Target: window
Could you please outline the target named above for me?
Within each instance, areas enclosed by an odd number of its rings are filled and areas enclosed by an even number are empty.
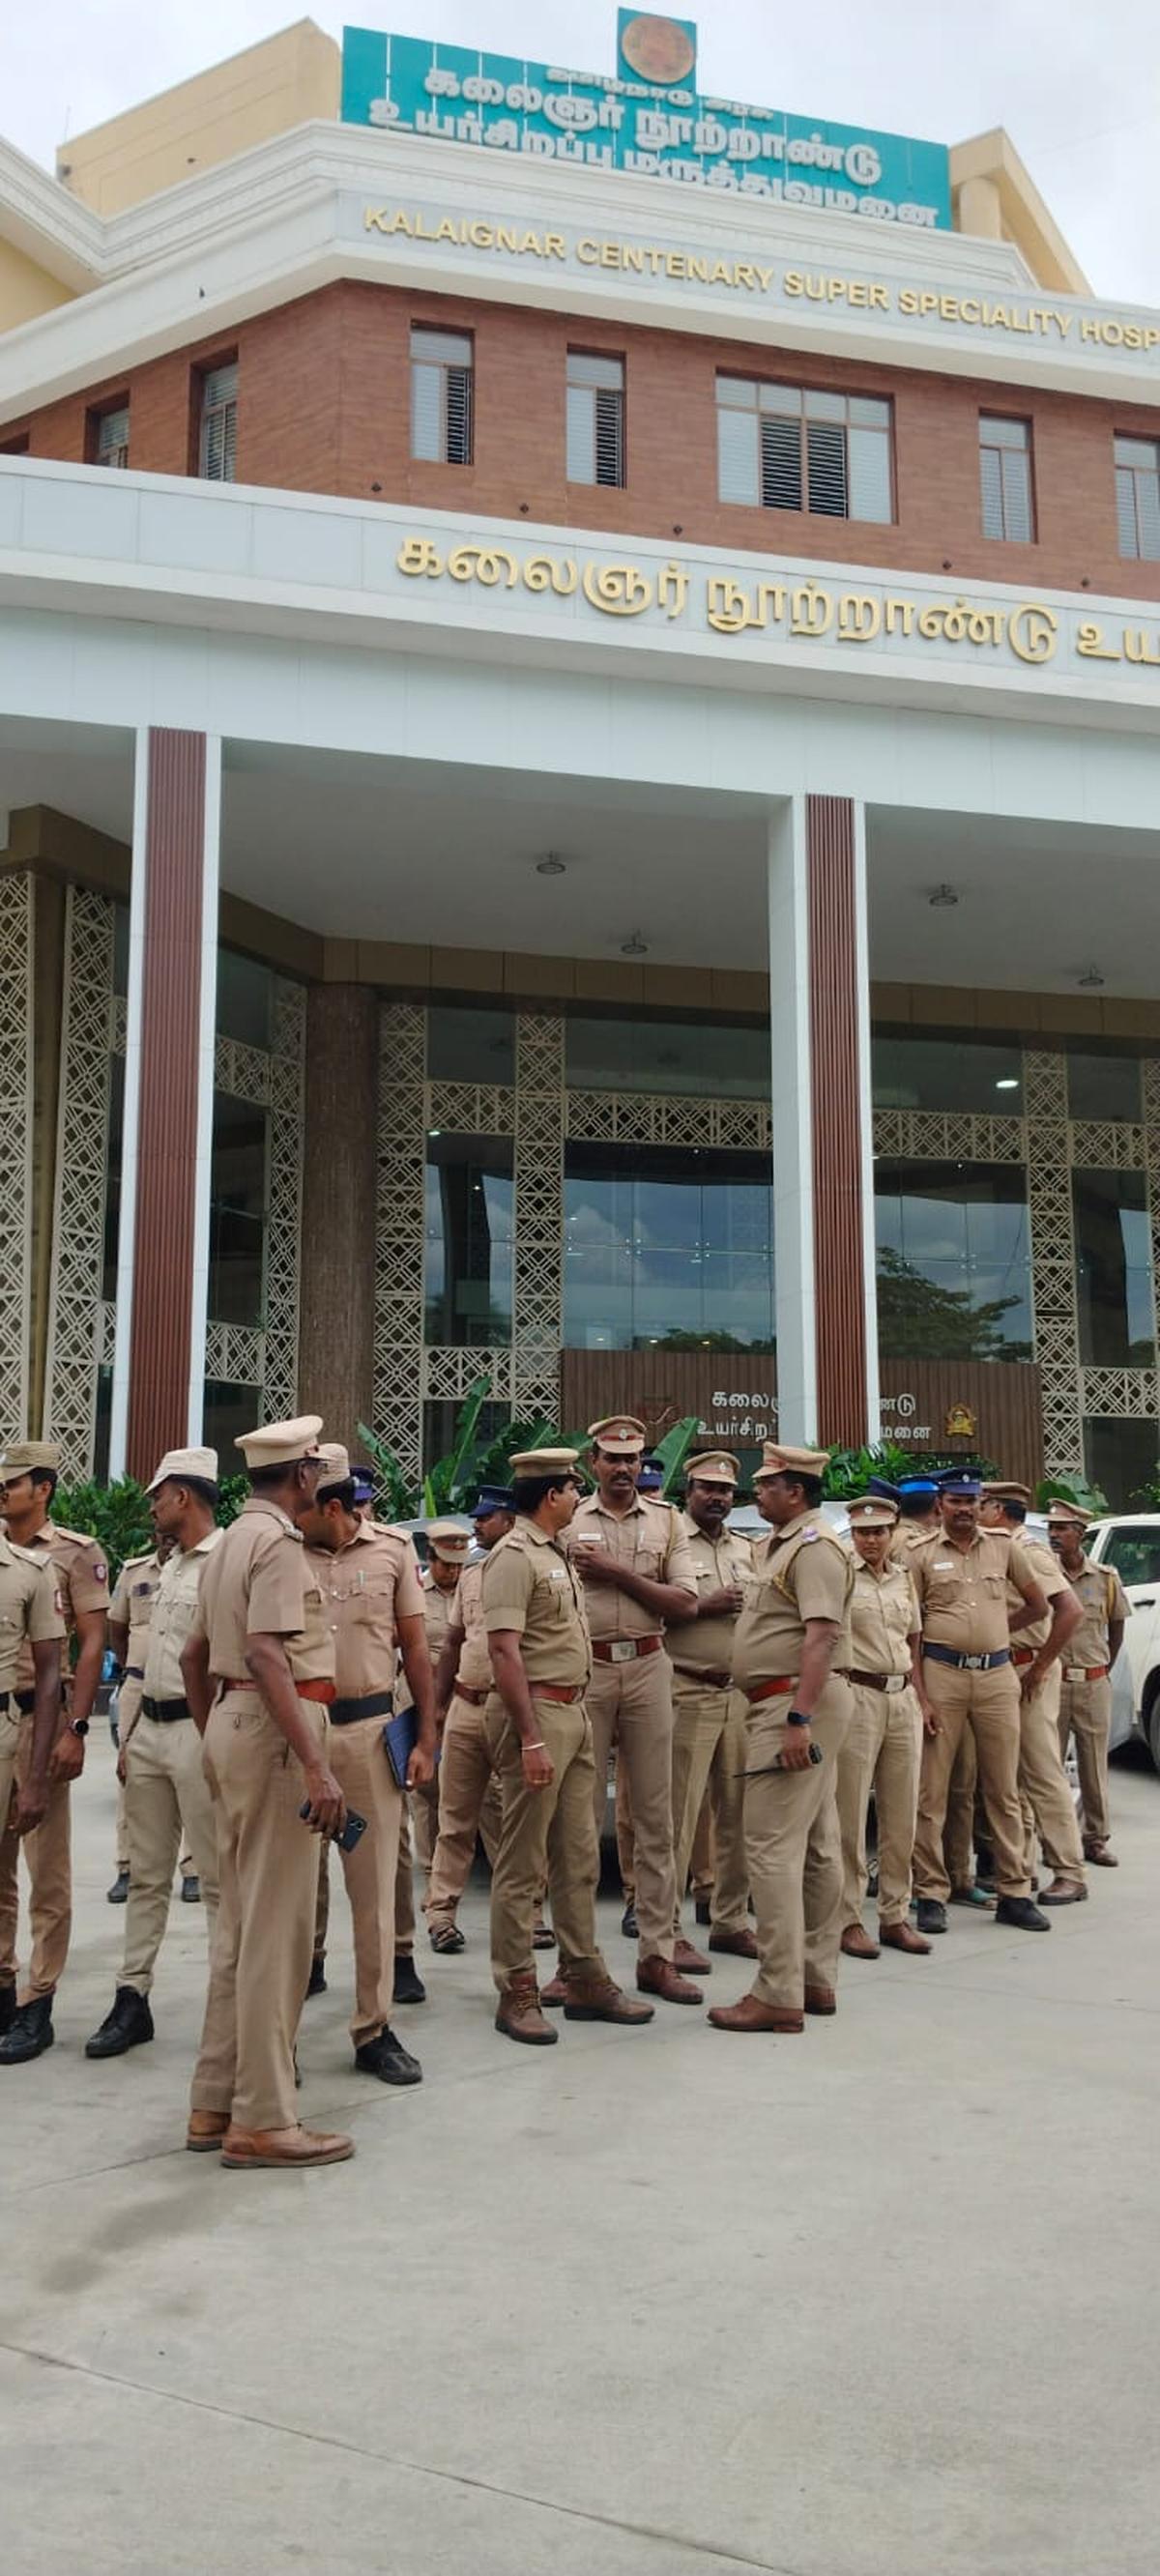
[[[1142,1116],[1140,1058],[1129,1054],[1074,1049],[1067,1047],[1067,1083],[1069,1112],[1073,1119],[1136,1123]]]
[[[567,481],[621,488],[625,483],[624,397],[624,360],[570,349],[567,358]]]
[[[769,508],[886,523],[892,519],[891,405],[887,399],[854,396],[718,376],[719,499]]]
[[[1032,1354],[1029,1229],[1024,1170],[1018,1167],[914,1162],[878,1163],[875,1173],[879,1341],[881,1355],[894,1359],[1029,1359]]]
[[[262,1390],[255,1385],[207,1380],[203,1387],[203,1413],[202,1438],[218,1454],[222,1476],[243,1472],[235,1446],[238,1436],[246,1434],[262,1419]]]
[[[117,469],[127,468],[129,460],[129,404],[125,402],[90,414],[89,435],[89,461],[99,466]]]
[[[1131,1499],[1131,1487],[1125,1495],[1125,1477],[1120,1452],[1121,1434],[1136,1434],[1139,1441],[1134,1482],[1141,1486],[1155,1474],[1156,1433],[1150,1425],[1116,1421],[1102,1422],[1097,1417],[1086,1424],[1088,1472],[1106,1494],[1114,1511],[1124,1499]],[[1160,1583],[1160,1531],[1146,1523],[1111,1531],[1099,1562],[1112,1567],[1126,1587]]]
[[[432,1004],[428,1017],[427,1074],[432,1081],[470,1082],[476,1084],[511,1085],[515,1079],[515,1015],[509,1010]]]
[[[664,1092],[702,1097],[708,1092],[724,1097],[768,1099],[771,1090],[769,1025],[755,1026],[589,1016],[578,1015],[565,1021],[566,1084],[569,1089]]]
[[[1021,1051],[1016,1044],[999,1041],[976,1042],[969,1035],[934,1037],[877,1031],[872,1034],[872,1096],[875,1109],[955,1111],[997,1116],[1022,1116],[1024,1109]]]
[[[1086,1365],[1152,1368],[1155,1359],[1150,1228],[1145,1174],[1138,1170],[1075,1170],[1072,1174],[1073,1205],[1081,1362]]]
[[[210,1225],[208,1315],[215,1322],[257,1326],[263,1322],[268,1145],[268,1112],[228,1094],[217,1092],[214,1097],[210,1187]]]
[[[771,1351],[774,1346],[774,1282],[770,1158],[723,1151],[572,1144],[565,1155],[564,1340],[567,1347],[594,1350],[655,1348]]]
[[[198,471],[201,478],[232,483],[235,479],[237,397],[238,369],[236,363],[229,363],[206,372],[201,379]]]
[[[1114,438],[1114,455],[1119,549],[1121,557],[1160,560],[1160,442],[1121,436]]]
[[[270,1050],[274,976],[271,967],[225,948],[218,948],[215,1017],[216,1033],[263,1051]]]
[[[473,346],[471,335],[413,326],[411,332],[411,452],[414,459],[466,466],[472,462]]]
[[[514,1178],[512,1138],[468,1136],[432,1130],[427,1142],[425,1247],[426,1339],[432,1344],[483,1347],[509,1345],[512,1331]]]
[[[1029,422],[981,413],[979,422],[982,529],[984,537],[1012,542],[1032,542],[1035,536],[1031,471],[1031,430]]]

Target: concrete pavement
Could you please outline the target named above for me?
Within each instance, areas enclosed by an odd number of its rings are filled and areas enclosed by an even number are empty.
[[[400,2094],[353,2074],[346,2028],[349,1951],[336,1863],[328,1994],[305,2008],[303,2117],[354,2129],[356,2160],[312,2175],[230,2174],[181,2147],[205,1970],[201,1915],[175,1903],[153,2000],[158,2038],[121,2061],[89,2065],[81,2047],[112,2001],[123,1918],[103,1901],[114,1854],[112,1758],[97,1732],[74,1807],[78,1894],[74,1949],[49,2056],[0,2075],[4,2223],[0,2289],[0,2555],[6,2576],[194,2576],[232,2564],[255,2576],[299,2568],[325,2576],[709,2576],[736,2567],[804,2576],[1150,2576],[1156,2562],[1155,2385],[1159,2292],[1154,2179],[1160,2028],[1160,1782],[1136,1759],[1113,1766],[1117,1874],[1092,1872],[1092,1899],[1034,1939],[955,1912],[930,1961],[844,1962],[838,2019],[784,2040],[730,2038],[671,2006],[642,2034],[563,2024],[556,2050],[520,2051],[492,2031],[484,1895],[471,1893],[459,1959],[420,1958],[430,2003],[396,2016],[426,2081]],[[605,1901],[600,1928],[614,1972],[629,1979],[633,1958]],[[732,2000],[747,1984],[744,1963],[718,1959],[709,1993]]]

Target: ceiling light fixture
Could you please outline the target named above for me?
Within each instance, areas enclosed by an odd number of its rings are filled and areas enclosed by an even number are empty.
[[[546,877],[562,876],[566,872],[566,862],[557,852],[548,852],[535,862],[536,872]]]
[[[999,1092],[1019,1088],[1019,1077],[1014,1077],[996,1078],[995,1087]]]
[[[958,893],[950,884],[943,882],[927,898],[931,908],[954,908],[960,900]]]
[[[640,934],[639,930],[634,930],[627,939],[621,943],[621,954],[627,957],[642,957],[648,954],[648,948]]]
[[[1096,966],[1092,963],[1078,979],[1078,989],[1091,991],[1103,988],[1106,980]]]

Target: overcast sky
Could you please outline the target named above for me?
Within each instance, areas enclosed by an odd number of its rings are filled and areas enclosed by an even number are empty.
[[[1160,11],[1153,0],[1102,0],[1099,8],[1068,6],[1066,0],[830,0],[826,9],[804,10],[761,0],[677,0],[675,12],[700,19],[700,87],[761,105],[950,142],[1004,124],[1098,294],[1160,304],[1160,232],[1148,180],[1160,141]],[[0,131],[49,168],[58,142],[275,31],[294,18],[293,0],[75,0],[47,0],[17,15],[9,0],[0,34]],[[319,6],[310,15],[337,37],[343,20],[603,72],[615,69],[616,0],[397,0],[352,0],[348,11]]]

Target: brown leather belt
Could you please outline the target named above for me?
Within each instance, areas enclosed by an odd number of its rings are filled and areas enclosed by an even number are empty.
[[[1012,1665],[1018,1668],[1025,1668],[1033,1662],[1035,1650],[1030,1647],[1012,1647],[1009,1658]]]
[[[848,1668],[843,1676],[852,1684],[870,1688],[876,1691],[897,1694],[910,1686],[911,1675],[899,1675]]]
[[[800,1676],[795,1674],[765,1681],[756,1686],[745,1690],[745,1696],[752,1705],[776,1696],[791,1696],[795,1690]]]
[[[601,1662],[614,1664],[631,1661],[642,1656],[659,1652],[662,1647],[662,1637],[658,1634],[631,1639],[620,1639],[593,1641],[592,1650],[594,1657]]]
[[[298,1699],[319,1702],[329,1707],[336,1697],[336,1687],[333,1681],[323,1679],[293,1680],[291,1684]],[[219,1694],[235,1691],[257,1692],[258,1686],[251,1675],[244,1678],[225,1676],[219,1676]]]
[[[483,1707],[491,1695],[490,1690],[470,1687],[458,1681],[454,1685],[454,1695],[476,1708]]]
[[[584,1697],[584,1685],[562,1686],[529,1680],[529,1691],[533,1700],[539,1698],[569,1706]]]
[[[1084,1681],[1092,1682],[1108,1678],[1110,1670],[1108,1664],[1094,1667],[1063,1667],[1063,1679],[1070,1682]]]
[[[715,1689],[727,1689],[731,1687],[732,1677],[730,1672],[721,1668],[699,1669],[674,1660],[673,1669],[682,1675]]]

